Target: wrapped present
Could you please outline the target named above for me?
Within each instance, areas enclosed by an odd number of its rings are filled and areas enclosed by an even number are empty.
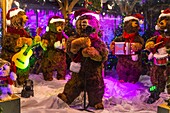
[[[117,55],[132,55],[136,53],[132,51],[131,46],[133,43],[125,42],[115,42],[115,47],[113,52],[112,50],[112,54]]]
[[[6,100],[0,101],[0,113],[2,112],[3,113],[21,113],[20,106],[20,99],[17,95],[13,95],[11,96],[12,98],[8,100]]]

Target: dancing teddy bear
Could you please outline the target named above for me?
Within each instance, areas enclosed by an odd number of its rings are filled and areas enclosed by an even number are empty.
[[[68,37],[64,32],[65,24],[65,20],[58,16],[54,16],[49,19],[49,20],[47,28],[47,32],[42,36],[42,43],[40,44],[45,52],[44,53],[41,64],[41,69],[43,73],[44,79],[44,80],[49,81],[53,80],[53,72],[56,71],[57,71],[57,79],[60,80],[64,80],[66,75],[67,70],[66,55],[66,42]]]
[[[11,99],[11,97],[13,93],[13,89],[14,81],[16,81],[17,76],[16,75],[13,71],[11,71],[10,67],[10,63],[8,61],[1,59],[0,60],[0,100],[6,100]]]
[[[104,93],[104,82],[102,74],[103,63],[107,60],[108,52],[107,46],[105,44],[100,38],[98,35],[99,31],[99,15],[94,12],[91,11],[86,9],[82,9],[75,11],[74,15],[76,22],[76,30],[77,34],[74,36],[68,38],[66,46],[66,50],[69,56],[72,60],[71,64],[70,65],[70,70],[72,73],[71,78],[66,84],[62,93],[58,94],[58,97],[62,99],[65,102],[70,105],[80,94],[82,92],[86,90],[88,95],[88,105],[97,109],[102,109],[104,108],[102,100]]]
[[[149,100],[148,98],[148,103],[152,103],[159,99],[159,96],[161,92],[164,92],[166,84],[167,81],[170,75],[170,68],[168,64],[169,59],[170,43],[170,9],[165,9],[167,10],[162,11],[158,19],[157,24],[155,28],[160,32],[160,35],[152,37],[147,40],[145,45],[145,49],[146,49],[151,52],[150,53],[148,56],[149,61],[150,60],[153,60],[153,64],[150,68],[150,74],[152,85],[157,87],[156,88],[154,95],[150,95]],[[169,92],[170,94],[170,83],[167,83],[168,94]]]
[[[135,15],[125,17],[123,22],[124,22],[123,30],[123,34],[112,41],[110,45],[110,50],[117,56],[118,60],[118,62],[116,68],[117,73],[119,77],[120,82],[125,82],[136,83],[139,79],[140,76],[142,72],[142,68],[141,51],[142,49],[144,44],[144,40],[142,38],[139,34],[140,24],[142,22],[143,18],[144,17],[140,14],[133,14]]]

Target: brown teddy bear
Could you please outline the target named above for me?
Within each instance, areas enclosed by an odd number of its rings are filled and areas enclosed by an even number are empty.
[[[142,72],[142,64],[141,51],[144,44],[144,40],[142,38],[138,33],[140,28],[139,24],[143,18],[143,16],[139,14],[133,14],[135,15],[125,17],[124,19],[123,34],[112,41],[110,45],[110,48],[114,55],[115,53],[119,61],[118,62],[116,68],[117,73],[119,77],[120,82],[125,82],[136,83],[139,79],[140,76]],[[116,48],[117,46],[121,48]],[[119,50],[123,49],[122,50],[122,51]],[[121,52],[116,52],[119,51]],[[128,49],[125,49],[126,48]]]
[[[66,50],[72,61],[70,65],[70,69],[72,72],[71,78],[66,84],[62,93],[58,94],[58,97],[68,104],[71,104],[79,95],[82,91],[86,90],[88,95],[88,101],[89,101],[88,105],[97,109],[103,109],[104,107],[102,101],[102,100],[104,93],[104,82],[102,74],[103,63],[107,60],[108,52],[108,50],[105,44],[100,38],[98,35],[99,31],[99,22],[97,16],[100,16],[94,12],[90,11],[86,9],[81,9],[76,11],[75,11],[74,15],[76,20],[76,30],[77,34],[74,36],[68,38],[67,43]]]
[[[66,52],[65,48],[66,46],[66,42],[68,37],[64,32],[65,24],[65,20],[58,16],[54,16],[49,19],[48,27],[46,28],[50,29],[42,36],[42,43],[40,44],[44,50],[45,51],[42,60],[41,65],[42,73],[43,71],[44,80],[50,81],[53,80],[53,72],[56,71],[57,71],[57,79],[60,80],[64,80],[66,75],[67,69],[66,56]]]
[[[11,64],[16,66],[17,70],[17,83],[20,85],[22,85],[27,78],[28,80],[29,71],[30,67],[28,62],[28,66],[25,67],[27,68],[22,68],[22,65],[21,67],[17,66],[15,61],[17,61],[19,63],[24,64],[26,60],[22,61],[23,59],[18,56],[17,60],[14,61],[12,60],[13,56],[20,52],[20,50],[24,50],[22,49],[23,47],[27,48],[27,46],[31,46],[33,42],[32,38],[28,32],[24,29],[24,26],[28,19],[27,14],[26,16],[25,11],[19,8],[13,8],[9,10],[6,16],[7,22],[7,32],[3,38],[2,41],[2,52],[1,57],[6,60],[10,62],[11,62]],[[38,36],[34,38],[38,41],[39,39],[40,41],[40,37]],[[30,60],[28,59],[27,59],[28,61]]]
[[[147,40],[145,45],[145,49],[149,50],[150,52],[149,56],[148,54],[148,59],[151,60],[153,60],[153,64],[150,68],[150,73],[151,81],[154,87],[155,85],[157,89],[154,94],[153,96],[152,94],[148,100],[148,103],[152,103],[159,99],[159,94],[165,90],[166,82],[170,73],[170,68],[168,62],[170,43],[170,9],[165,9],[160,15],[158,19],[157,24],[155,28],[160,32],[160,35],[152,37]],[[169,83],[167,83],[168,91],[169,94],[170,92],[169,87],[170,87]]]

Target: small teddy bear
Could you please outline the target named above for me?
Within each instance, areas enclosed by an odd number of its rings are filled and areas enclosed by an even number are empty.
[[[10,70],[10,63],[8,61],[1,59],[0,60],[0,100],[6,100],[11,99],[11,97],[13,93],[13,90],[14,80],[15,82],[17,77],[15,73]]]
[[[41,46],[45,52],[42,58],[41,64],[41,68],[44,78],[44,80],[48,81],[52,81],[53,79],[53,72],[56,71],[57,71],[57,76],[55,77],[59,80],[65,80],[66,73],[67,71],[66,54],[66,43],[68,36],[64,33],[65,23],[65,19],[64,19],[59,16],[54,16],[49,19],[48,25],[46,30],[47,30],[45,34],[43,34],[42,39]]]

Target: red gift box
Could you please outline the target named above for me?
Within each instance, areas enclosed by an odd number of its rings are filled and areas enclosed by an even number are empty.
[[[132,52],[131,45],[134,43],[124,42],[115,42],[115,46],[113,47],[115,47],[113,52],[112,50],[112,54],[115,55],[132,55],[136,53],[133,51]]]

